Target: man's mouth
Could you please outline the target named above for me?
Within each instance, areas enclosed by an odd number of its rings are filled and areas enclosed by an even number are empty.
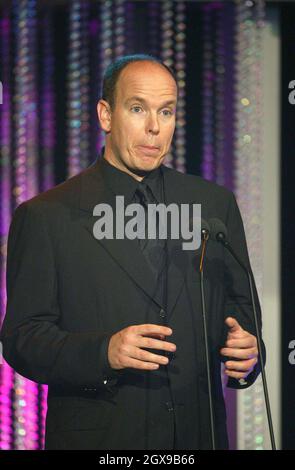
[[[148,155],[152,155],[156,154],[159,150],[159,148],[154,146],[152,146],[138,145],[139,149],[144,153]]]

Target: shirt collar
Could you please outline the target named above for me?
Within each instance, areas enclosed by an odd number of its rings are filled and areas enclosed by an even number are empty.
[[[104,158],[104,153],[105,147],[103,147],[101,153],[100,159],[103,176],[107,184],[112,190],[116,195],[124,195],[126,201],[131,202],[138,185],[138,181],[127,173],[119,169],[113,165]],[[162,174],[161,165],[157,168],[148,173],[143,179],[149,186],[158,202],[162,202]]]

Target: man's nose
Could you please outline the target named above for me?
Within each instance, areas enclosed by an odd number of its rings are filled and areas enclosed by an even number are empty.
[[[152,133],[155,134],[159,133],[160,129],[157,115],[153,115],[151,114],[148,119],[147,126],[148,133]]]

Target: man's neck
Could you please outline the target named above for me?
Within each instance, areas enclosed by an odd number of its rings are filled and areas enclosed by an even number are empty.
[[[107,151],[106,147],[103,154],[103,157],[107,162],[121,171],[122,171],[128,174],[138,181],[142,181],[143,179],[150,172],[139,171],[136,173],[125,166],[116,160],[112,153]]]

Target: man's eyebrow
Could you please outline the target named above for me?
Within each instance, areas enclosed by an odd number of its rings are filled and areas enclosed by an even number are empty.
[[[133,96],[129,98],[125,101],[126,104],[130,102],[131,101],[137,101],[141,102],[145,104],[147,104],[146,100],[145,99],[138,96]],[[166,106],[171,104],[176,105],[176,100],[174,99],[170,100],[168,100],[162,103],[160,107]]]

